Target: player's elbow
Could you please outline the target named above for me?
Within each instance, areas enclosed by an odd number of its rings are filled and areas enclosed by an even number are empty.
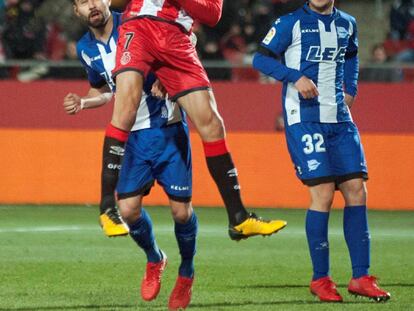
[[[253,68],[257,70],[262,71],[261,69],[262,67],[262,59],[263,55],[261,53],[257,52],[256,52],[253,57],[252,64]]]

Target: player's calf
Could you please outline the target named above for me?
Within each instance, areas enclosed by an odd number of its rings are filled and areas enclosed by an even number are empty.
[[[116,207],[115,198],[115,190],[118,179],[119,171],[121,167],[122,158],[124,154],[124,146],[129,134],[114,127],[110,124],[107,128],[103,148],[103,156],[101,178],[101,190],[100,213],[100,223],[105,234],[109,237],[111,237],[127,235],[129,231],[128,228],[122,220]]]

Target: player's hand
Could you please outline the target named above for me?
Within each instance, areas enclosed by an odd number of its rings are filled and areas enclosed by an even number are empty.
[[[316,97],[320,95],[317,88],[313,81],[308,78],[304,76],[302,76],[295,84],[296,88],[304,99],[311,99]]]
[[[81,109],[81,99],[78,95],[73,93],[70,93],[65,96],[63,104],[64,109],[67,114],[72,115],[77,114]]]
[[[345,93],[345,97],[344,100],[346,104],[349,108],[353,108],[352,107],[354,103],[355,97],[354,97],[351,95]]]
[[[151,90],[151,94],[156,97],[159,98],[163,99],[165,98],[167,93],[166,90],[159,80],[157,79],[153,84]]]

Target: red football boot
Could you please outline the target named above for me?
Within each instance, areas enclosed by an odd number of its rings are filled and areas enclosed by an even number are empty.
[[[390,293],[380,289],[377,283],[377,279],[375,276],[371,276],[367,275],[359,278],[352,278],[349,284],[348,288],[348,292],[356,296],[361,296],[370,298],[378,302],[384,301],[383,302],[387,301],[391,297]]]
[[[161,277],[164,270],[167,264],[167,256],[161,251],[162,256],[162,260],[157,263],[153,263],[149,262],[146,266],[146,272],[142,281],[141,286],[141,295],[144,300],[150,301],[156,298],[159,293],[161,285]]]
[[[178,310],[185,309],[189,304],[191,299],[192,291],[192,286],[194,278],[190,278],[179,276],[176,281],[175,286],[170,296],[169,301],[169,305],[168,303],[169,310]]]
[[[310,285],[310,290],[312,294],[318,297],[320,301],[325,302],[342,302],[343,300],[341,296],[338,292],[336,288],[336,285],[329,276],[312,281]]]

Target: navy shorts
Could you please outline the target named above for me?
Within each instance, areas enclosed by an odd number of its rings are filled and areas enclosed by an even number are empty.
[[[117,187],[118,198],[123,199],[139,195],[147,195],[156,180],[162,186],[169,198],[181,202],[187,202],[191,201],[192,191],[192,165],[188,126],[181,122],[164,127],[145,129],[131,132],[127,142]]]
[[[289,153],[294,164],[298,178],[305,184],[309,186],[313,186],[324,183],[333,182],[337,184],[351,179],[358,178],[368,179],[368,174],[366,161],[358,130],[354,122],[332,123],[323,123],[303,122],[286,127],[286,135]]]

